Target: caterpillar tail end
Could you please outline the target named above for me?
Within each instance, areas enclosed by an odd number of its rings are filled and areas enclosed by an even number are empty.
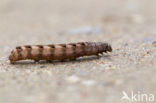
[[[112,52],[113,50],[111,46],[111,45],[108,44],[108,48],[107,46],[108,52]]]
[[[9,58],[10,64],[15,64],[16,61],[13,60],[10,54]]]

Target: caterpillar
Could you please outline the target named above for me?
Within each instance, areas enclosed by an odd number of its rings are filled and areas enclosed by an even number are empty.
[[[58,61],[67,60],[74,60],[79,57],[84,56],[88,56],[102,54],[104,52],[112,52],[112,48],[108,43],[98,42],[78,42],[78,43],[60,44],[41,45],[29,45],[19,46],[12,50],[10,55],[9,58],[11,64],[13,64],[17,61],[21,60],[25,60],[30,59],[36,61],[34,62],[39,62],[41,60],[45,60],[49,62],[55,60],[60,60]]]

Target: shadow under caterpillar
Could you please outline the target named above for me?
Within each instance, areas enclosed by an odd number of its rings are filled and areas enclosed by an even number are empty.
[[[102,54],[104,52],[112,52],[112,48],[108,43],[96,42],[78,42],[78,43],[60,44],[41,45],[32,45],[19,46],[15,48],[15,49],[11,51],[11,55],[9,57],[10,63],[13,64],[17,61],[21,60],[25,60],[30,59],[36,61],[34,62],[39,62],[41,60],[46,60],[48,62],[52,62],[53,60],[57,60],[61,61],[66,60],[74,60],[79,57],[84,56],[88,56]]]

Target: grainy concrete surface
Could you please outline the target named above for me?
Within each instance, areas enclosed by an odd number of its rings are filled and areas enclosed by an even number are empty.
[[[0,57],[0,103],[126,103],[124,102],[135,103],[132,101],[121,100],[123,90],[130,96],[131,92],[138,94],[146,93],[149,97],[150,94],[156,95],[156,81],[155,83],[156,75],[156,47],[154,42],[156,39],[156,16],[155,9],[156,0],[78,0],[77,1],[69,0],[0,0]],[[15,65],[10,64],[7,57],[9,56],[11,50],[18,45],[33,44],[41,44],[62,43],[77,42],[80,41],[99,41],[112,43],[113,52],[102,56],[101,58],[88,58],[77,60],[79,61],[64,62],[46,63],[42,62],[37,64],[31,61],[21,62]],[[147,102],[143,100],[142,103]]]

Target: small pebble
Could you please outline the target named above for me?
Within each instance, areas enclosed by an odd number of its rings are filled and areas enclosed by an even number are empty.
[[[66,78],[67,83],[68,82],[71,83],[75,83],[81,80],[78,78],[80,77],[73,75]]]
[[[91,86],[95,85],[95,81],[93,80],[86,80],[81,83],[87,86]]]
[[[153,41],[152,44],[155,48],[156,46],[156,41]]]
[[[150,42],[152,39],[149,37],[146,38],[142,41],[146,42]]]
[[[128,43],[124,43],[123,45],[124,47],[128,46]]]
[[[41,65],[40,68],[45,68],[47,66]]]

